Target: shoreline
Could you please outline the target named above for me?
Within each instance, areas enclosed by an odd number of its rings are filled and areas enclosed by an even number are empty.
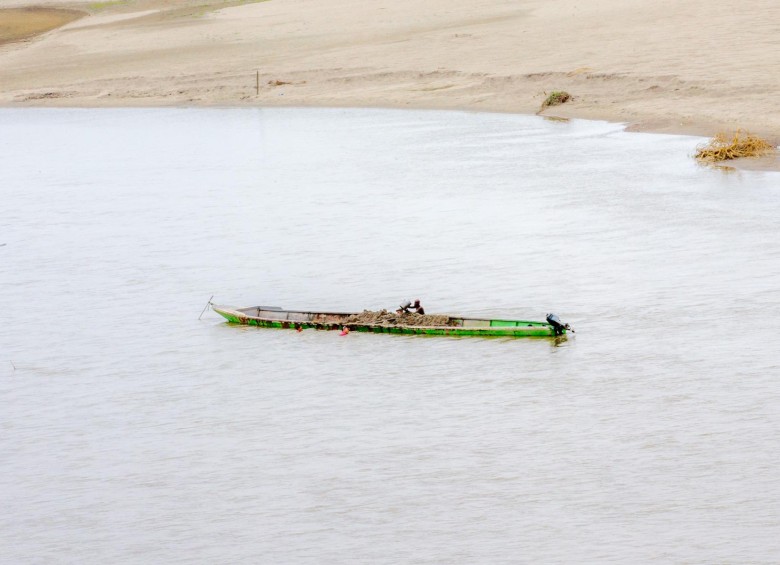
[[[585,120],[602,121],[620,125],[628,132],[664,135],[677,135],[701,138],[703,143],[711,137],[712,125],[707,123],[693,123],[677,126],[662,122],[658,126],[620,121],[611,116],[593,115],[581,115],[576,111],[562,105],[549,108],[542,112],[526,112],[503,108],[474,107],[455,105],[413,104],[408,102],[393,104],[362,100],[351,102],[327,103],[290,97],[284,101],[264,100],[259,103],[252,101],[233,102],[222,100],[212,100],[204,102],[179,102],[150,97],[141,99],[130,100],[119,98],[92,103],[76,98],[43,98],[23,103],[0,103],[0,108],[11,109],[44,109],[48,108],[105,109],[179,108],[184,109],[211,108],[237,109],[250,108],[311,108],[413,110],[426,111],[478,112],[528,116],[536,116],[542,119],[557,120]],[[736,159],[717,163],[701,164],[703,166],[728,170],[732,169],[754,171],[780,172],[780,150],[774,154],[760,157]]]
[[[670,14],[664,4],[643,0],[628,8],[619,0],[596,0],[585,8],[566,0],[527,0],[517,7],[497,0],[480,0],[471,8],[452,7],[444,0],[433,0],[421,8],[409,0],[367,6],[339,0],[323,7],[312,0],[271,0],[253,3],[188,0],[136,0],[130,4],[121,1],[104,3],[87,16],[31,39],[0,45],[1,107],[355,107],[479,111],[600,120],[623,124],[630,131],[711,137],[721,131],[748,130],[777,146],[780,141],[780,77],[771,72],[772,13],[780,17],[780,7],[769,0],[749,0],[764,16],[747,15],[736,20],[727,7],[716,8],[697,0]],[[780,171],[779,157],[726,162],[728,166]],[[547,92],[563,89],[572,95],[570,102],[539,111]],[[719,51],[716,57],[702,57],[702,46],[730,40],[732,49]],[[42,0],[35,4],[47,10],[76,8],[70,0]],[[734,42],[741,30],[750,32],[751,42]],[[27,0],[10,0],[12,8],[26,7]],[[550,37],[567,39],[550,50]],[[696,10],[707,6],[706,18]]]

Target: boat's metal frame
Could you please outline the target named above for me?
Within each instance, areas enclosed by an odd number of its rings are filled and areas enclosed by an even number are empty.
[[[557,330],[548,322],[461,317],[450,317],[451,326],[415,326],[346,322],[348,318],[360,313],[321,312],[286,310],[276,307],[260,306],[241,308],[211,304],[212,309],[230,323],[268,328],[288,329],[347,330],[358,332],[440,336],[527,337],[553,337],[565,335],[567,329]]]

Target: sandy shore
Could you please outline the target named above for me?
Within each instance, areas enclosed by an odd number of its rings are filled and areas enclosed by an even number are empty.
[[[34,6],[80,9],[89,15],[36,37],[0,45],[0,106],[139,106],[194,105],[247,106],[294,105],[402,107],[534,113],[551,90],[566,90],[574,97],[570,102],[544,111],[548,115],[624,121],[633,130],[706,135],[742,127],[777,144],[780,140],[780,76],[777,53],[780,48],[780,4],[774,0],[745,0],[736,12],[731,4],[699,0],[590,0],[477,0],[459,5],[448,0],[373,2],[350,0],[271,0],[255,3],[194,0],[124,0],[86,4],[63,0],[6,0],[4,8]]]

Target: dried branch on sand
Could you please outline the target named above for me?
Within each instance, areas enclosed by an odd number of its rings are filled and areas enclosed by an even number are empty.
[[[768,154],[776,149],[765,140],[742,130],[737,130],[730,139],[725,133],[721,132],[708,142],[697,147],[695,158],[705,162],[714,162],[747,157],[756,157]]]

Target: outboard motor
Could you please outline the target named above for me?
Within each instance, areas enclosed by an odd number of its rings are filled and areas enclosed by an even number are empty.
[[[552,313],[547,313],[546,320],[552,327],[556,336],[563,335],[566,330],[570,330],[573,331],[568,323],[564,324],[556,314]]]

